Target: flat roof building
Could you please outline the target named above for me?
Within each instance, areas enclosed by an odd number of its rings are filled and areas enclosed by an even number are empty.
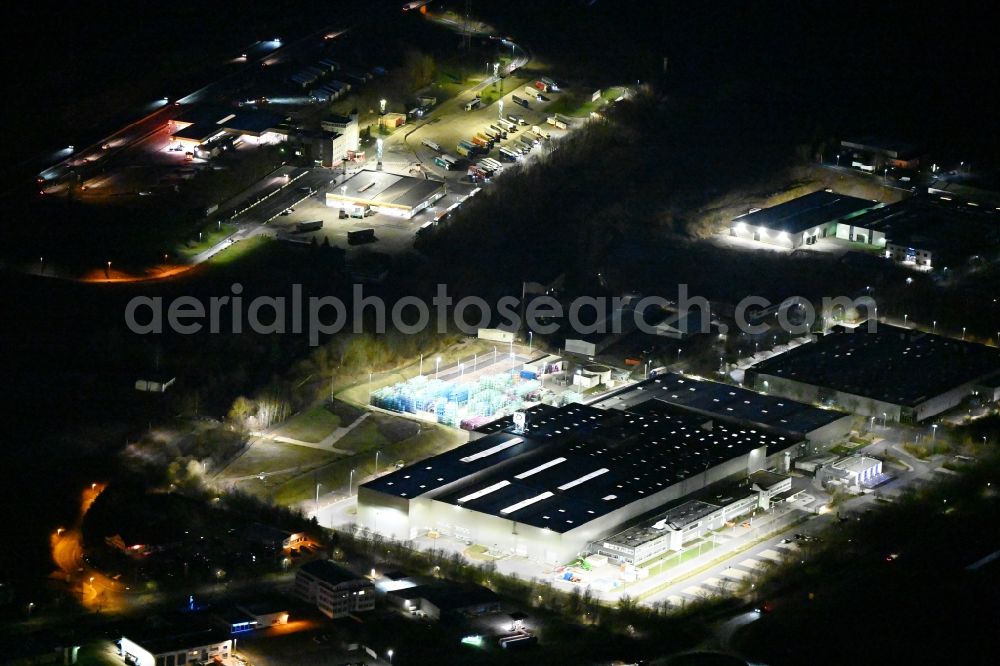
[[[923,151],[916,145],[884,137],[868,136],[846,138],[841,141],[841,147],[852,153],[856,158],[864,163],[877,169],[886,165],[902,169],[914,169],[918,167],[924,155]]]
[[[375,588],[372,582],[329,560],[314,560],[305,564],[296,572],[294,592],[300,599],[313,604],[323,613],[332,619],[353,613],[373,610],[375,603]]]
[[[755,510],[769,508],[772,499],[791,490],[791,477],[760,470],[736,482],[728,480],[708,487],[687,499],[676,502],[673,506],[622,531],[594,542],[591,551],[617,561],[635,565],[640,565],[668,551],[679,551],[687,544],[712,530],[720,529],[730,522]]]
[[[279,129],[288,119],[284,116],[248,107],[237,109],[206,107],[193,107],[186,110],[179,116],[169,121],[172,139],[186,146],[195,147],[205,143],[222,134],[229,134],[249,143],[273,143],[284,140],[285,136]]]
[[[218,659],[225,661],[229,659],[232,651],[232,641],[228,632],[206,621],[192,621],[171,626],[163,627],[150,626],[146,629],[124,635],[120,640],[121,654],[126,663],[138,666],[165,666],[169,664],[180,666]]]
[[[879,206],[878,202],[840,194],[827,190],[820,190],[768,208],[755,210],[733,219],[730,224],[730,236],[744,239],[757,241],[792,249],[813,244],[819,239],[836,236],[839,223],[872,208]]]
[[[433,620],[438,620],[443,617],[461,615],[478,615],[499,612],[501,605],[499,596],[488,588],[473,584],[460,584],[443,581],[420,582],[407,580],[387,591],[386,596],[390,602],[405,611],[418,612]]]
[[[370,208],[381,213],[409,219],[445,195],[444,182],[393,174],[384,171],[362,170],[330,189],[326,195],[327,206],[341,208]]]
[[[901,264],[924,270],[942,269],[947,266],[956,269],[968,263],[970,258],[984,255],[988,248],[1000,244],[1000,213],[991,207],[975,205],[945,196],[912,197],[913,198],[865,212],[838,227],[853,235],[851,240],[868,239],[869,244],[885,247],[885,257]]]
[[[835,327],[811,344],[805,344],[756,364],[747,370],[747,381],[758,390],[794,399],[828,405],[862,415],[912,423],[925,420],[957,405],[988,377],[1000,371],[1000,349],[910,329],[879,323],[875,332],[869,332],[864,324],[855,329]]]
[[[500,431],[361,485],[358,495],[358,521],[363,526],[395,539],[408,539],[431,531],[490,546],[494,550],[550,563],[566,562],[586,550],[588,544],[634,519],[722,479],[767,468],[791,450],[797,450],[800,439],[755,427],[717,422],[692,414],[639,414],[572,404],[529,422],[522,433]]]
[[[625,410],[640,413],[667,413],[678,409],[706,416],[761,427],[815,443],[825,443],[847,435],[851,431],[852,415],[831,409],[824,409],[790,399],[763,394],[739,387],[673,373],[664,373],[614,393],[594,404],[600,407]]]

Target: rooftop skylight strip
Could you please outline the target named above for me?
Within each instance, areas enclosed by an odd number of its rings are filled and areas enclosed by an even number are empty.
[[[474,454],[461,458],[460,461],[466,463],[472,462],[493,455],[522,442],[522,438],[517,437]]]
[[[566,461],[565,457],[559,457],[536,467],[516,475],[515,476],[516,479],[523,479]]]
[[[477,499],[511,484],[509,481],[504,480],[458,499],[457,501],[459,504]]]
[[[552,497],[553,493],[549,491],[546,491],[538,495],[519,502],[500,510],[501,515],[506,515],[517,511],[521,509],[548,498]]]
[[[566,490],[586,482],[610,471],[608,468],[601,468],[592,472],[560,486],[558,486],[558,490]]]

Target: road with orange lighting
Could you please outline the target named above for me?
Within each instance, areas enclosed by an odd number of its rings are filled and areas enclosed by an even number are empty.
[[[125,590],[123,584],[88,566],[85,561],[81,529],[84,517],[96,499],[104,490],[106,486],[100,483],[95,483],[81,491],[81,511],[75,525],[70,528],[59,528],[52,534],[50,541],[52,558],[58,568],[57,575],[63,578],[74,594],[79,596],[81,604],[88,610],[117,611],[123,608],[121,596]]]

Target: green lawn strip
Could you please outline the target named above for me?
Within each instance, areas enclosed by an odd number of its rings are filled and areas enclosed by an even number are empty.
[[[194,238],[178,246],[177,251],[178,255],[185,258],[191,258],[199,253],[209,249],[236,231],[235,225],[228,223],[221,224],[221,226],[214,222],[205,226],[201,231],[201,239]]]
[[[264,439],[259,439],[242,455],[220,473],[220,479],[230,479],[251,476],[263,473],[268,475],[285,470],[294,470],[274,477],[280,482],[308,470],[328,464],[337,459],[335,454],[303,446],[279,443]]]
[[[358,483],[369,479],[375,470],[374,448],[369,447],[351,456],[345,457],[313,471],[302,474],[274,488],[273,497],[275,503],[289,505],[314,497],[316,481],[322,484],[321,492],[346,492],[351,470],[354,469],[353,490],[357,491]],[[462,431],[433,424],[426,424],[420,433],[404,440],[382,444],[378,470],[383,473],[391,468],[395,461],[402,460],[407,464],[444,452],[467,441],[467,434]]]
[[[329,411],[325,405],[317,405],[299,413],[275,430],[275,434],[293,439],[314,443],[318,443],[337,429],[341,424],[339,417]]]

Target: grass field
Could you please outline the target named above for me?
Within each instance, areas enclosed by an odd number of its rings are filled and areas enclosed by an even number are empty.
[[[200,240],[196,237],[187,242],[178,245],[177,252],[179,256],[187,258],[193,257],[199,253],[209,249],[216,244],[236,231],[235,225],[228,223],[220,225],[214,222],[200,229],[201,236]]]
[[[325,405],[317,405],[296,415],[276,430],[277,434],[290,438],[317,444],[341,425],[340,418],[329,410]]]
[[[236,479],[263,474],[269,475],[269,485],[282,483],[309,470],[329,464],[339,458],[336,454],[308,447],[279,443],[262,439],[257,441],[241,456],[220,473],[219,480]]]
[[[624,90],[620,87],[612,87],[602,91],[601,96],[595,101],[591,101],[589,92],[585,97],[571,91],[560,92],[553,95],[559,95],[548,108],[548,112],[561,114],[572,117],[587,117],[592,112],[620,96]]]
[[[314,496],[316,483],[321,483],[323,492],[346,492],[351,470],[355,470],[352,487],[355,493],[357,486],[371,478],[375,470],[375,447],[368,447],[353,455],[338,459],[317,469],[306,472],[273,487],[272,498],[275,503],[288,505],[308,500]],[[408,464],[451,449],[467,441],[467,433],[435,424],[422,425],[420,432],[408,438],[393,442],[384,442],[380,448],[379,470],[384,473],[399,459]],[[391,419],[402,417],[384,417]]]

